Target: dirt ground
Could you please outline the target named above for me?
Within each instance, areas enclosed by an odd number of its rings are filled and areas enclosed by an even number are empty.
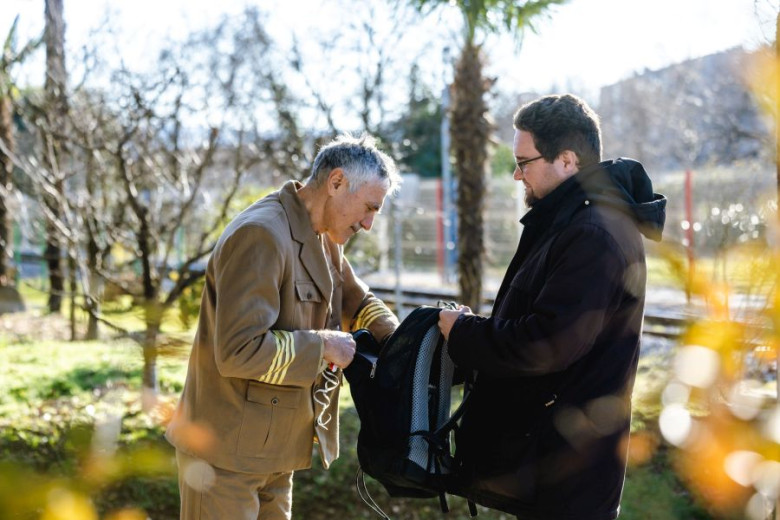
[[[47,340],[62,340],[66,341],[70,339],[71,333],[69,321],[64,316],[57,314],[48,314],[42,309],[29,309],[24,311],[0,314],[0,337],[14,343]]]

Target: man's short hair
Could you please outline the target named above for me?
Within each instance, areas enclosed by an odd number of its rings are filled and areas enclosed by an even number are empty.
[[[598,116],[582,99],[570,94],[545,96],[524,105],[516,112],[513,122],[515,129],[526,131],[532,134],[536,148],[546,161],[554,161],[563,150],[571,150],[577,155],[579,168],[600,162],[602,153],[600,124]]]
[[[366,183],[384,179],[388,188],[388,195],[396,192],[400,186],[401,179],[394,161],[386,154],[376,147],[376,139],[368,134],[363,134],[359,137],[354,137],[349,134],[342,134],[321,148],[314,160],[310,176],[306,182],[307,186],[318,187],[323,184],[332,170],[337,168],[341,168],[349,182],[349,190],[353,192]]]

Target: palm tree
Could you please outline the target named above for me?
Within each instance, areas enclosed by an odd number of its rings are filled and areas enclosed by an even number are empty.
[[[0,144],[0,206],[0,287],[12,286],[9,261],[12,255],[12,247],[11,220],[8,204],[13,188],[12,178],[13,166],[11,156],[15,151],[15,141],[13,117],[13,97],[16,87],[11,76],[11,70],[13,66],[22,62],[35,50],[40,43],[40,39],[28,42],[22,49],[17,51],[15,47],[16,33],[19,18],[17,15],[4,42],[0,56]]]
[[[526,28],[534,29],[532,22],[553,5],[564,3],[568,0],[527,0],[523,2],[510,0],[409,0],[420,11],[445,5],[456,4],[464,18],[464,38],[460,56],[456,63],[452,89],[452,100],[450,129],[455,174],[458,179],[457,201],[458,215],[458,276],[461,302],[478,312],[481,300],[484,245],[484,201],[486,189],[486,170],[488,163],[491,126],[486,116],[488,109],[484,98],[492,82],[483,77],[483,61],[481,38],[488,34],[506,30],[519,37]]]

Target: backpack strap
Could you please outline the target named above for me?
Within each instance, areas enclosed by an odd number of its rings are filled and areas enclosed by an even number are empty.
[[[471,378],[464,382],[463,398],[458,407],[452,414],[449,419],[436,430],[433,432],[433,436],[439,438],[457,427],[459,421],[465,412],[467,403],[469,402],[475,380],[476,380],[476,372],[474,372]]]
[[[441,511],[444,513],[449,513],[450,511],[447,501],[445,492],[440,492],[439,495],[439,500]]]

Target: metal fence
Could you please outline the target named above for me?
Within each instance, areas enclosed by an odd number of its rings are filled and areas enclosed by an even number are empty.
[[[392,270],[398,263],[403,270],[439,272],[444,279],[453,280],[455,276],[457,217],[453,208],[448,216],[445,212],[444,190],[440,179],[422,179],[415,175],[405,175],[401,190],[397,197],[388,201],[386,209],[376,218],[372,234],[381,251],[380,270]],[[509,177],[489,179],[485,203],[485,269],[502,268],[508,264],[515,251],[522,227],[518,222],[524,211],[522,200],[523,188]],[[450,207],[455,208],[454,200]]]

